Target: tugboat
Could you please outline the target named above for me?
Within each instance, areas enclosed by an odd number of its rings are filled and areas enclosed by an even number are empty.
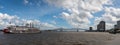
[[[2,31],[5,33],[40,33],[40,30],[39,29],[34,27],[30,24],[31,25],[27,24],[25,25],[27,26],[9,26]]]

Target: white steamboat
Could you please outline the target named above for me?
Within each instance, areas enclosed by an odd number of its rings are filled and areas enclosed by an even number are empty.
[[[27,24],[24,26],[9,26],[2,31],[5,33],[40,33],[40,30],[37,28],[36,28],[30,24],[31,25]]]

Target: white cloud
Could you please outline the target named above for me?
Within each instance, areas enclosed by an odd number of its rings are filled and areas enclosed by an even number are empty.
[[[9,21],[14,21],[20,18],[16,16],[11,16],[7,14],[0,13],[0,22],[1,20],[0,24],[1,26],[0,27],[2,28],[6,26],[11,22]],[[14,24],[13,23],[13,25],[14,25]]]
[[[57,16],[53,16],[53,18],[59,18]]]
[[[76,9],[78,10],[81,9],[79,10],[83,9],[81,10],[94,11],[100,11],[103,7],[104,3],[106,5],[112,4],[112,1],[110,0],[48,0],[46,1],[50,4],[52,4],[56,6],[62,7],[68,10],[75,10],[73,9],[77,10]]]
[[[44,30],[42,29],[46,30],[44,29],[48,30],[46,29],[52,29],[59,28],[53,25],[54,24],[45,23],[41,23],[40,25],[40,29]]]
[[[52,24],[57,24],[56,21],[51,21]]]
[[[55,26],[51,24],[47,23],[43,23],[41,24],[43,28],[44,27],[54,28]]]
[[[115,18],[120,18],[120,14],[119,11],[120,13],[120,8],[108,7],[106,7],[105,10],[106,13],[110,13],[111,15],[117,17]]]
[[[28,4],[30,2],[28,0],[24,0],[24,4]]]
[[[35,26],[41,29],[45,29],[56,28],[56,26],[52,25],[52,24],[40,22],[39,20],[32,20],[20,19],[20,17],[16,16],[15,15],[11,16],[7,14],[0,13],[0,28],[2,28],[6,27],[10,25],[24,25],[28,23],[33,23],[34,25]],[[10,23],[12,24],[9,24]]]
[[[15,16],[11,16],[7,14],[0,13],[0,19],[4,19],[2,20],[7,19],[11,20],[14,19],[19,19],[19,17]]]
[[[65,12],[61,13],[63,18],[64,19],[71,25],[74,27],[85,28],[87,28],[88,27],[90,23],[90,19],[95,17],[91,14],[94,13],[104,10],[102,9],[104,9],[103,5],[112,5],[112,1],[110,0],[45,0],[49,3],[48,4],[54,5],[58,7],[62,7],[64,9],[69,11],[69,13]]]
[[[120,8],[108,7],[105,8],[105,13],[101,16],[103,17],[96,17],[96,19],[94,23],[95,23],[96,26],[101,20],[106,21],[106,28],[109,29],[113,28],[117,21],[120,20],[120,15],[119,11],[120,13]]]

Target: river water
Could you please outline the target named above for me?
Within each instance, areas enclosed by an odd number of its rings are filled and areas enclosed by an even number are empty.
[[[99,45],[97,44],[101,45],[105,44],[103,42],[111,37],[111,35],[104,33],[93,33],[79,32],[44,32],[32,34],[5,34],[1,32],[0,33],[0,45]]]
[[[65,38],[61,36],[63,35],[59,32],[45,32],[39,33],[25,34],[5,34],[2,32],[0,32],[0,45],[62,45],[60,44],[64,45],[65,44],[61,43],[61,40]]]
[[[48,44],[52,43],[50,44],[52,45],[53,43],[50,42],[53,42],[51,41],[57,37],[59,37],[59,34],[55,33],[50,32],[52,33],[48,32],[50,33],[46,32],[41,33],[29,34],[5,34],[1,32],[0,33],[0,45],[48,45]]]

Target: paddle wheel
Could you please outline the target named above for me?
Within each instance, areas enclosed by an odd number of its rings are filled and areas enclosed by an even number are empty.
[[[11,32],[7,29],[4,29],[3,32],[5,33],[9,33]]]

